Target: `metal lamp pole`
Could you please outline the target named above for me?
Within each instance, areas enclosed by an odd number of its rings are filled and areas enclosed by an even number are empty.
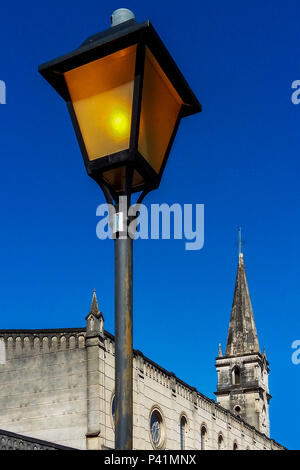
[[[115,234],[115,339],[115,400],[116,404],[115,423],[115,449],[120,450],[131,450],[133,445],[133,239],[134,235],[130,229],[130,223],[137,217],[128,215],[131,204],[132,169],[127,167],[126,174],[126,189],[123,196],[120,196],[115,202],[109,189],[105,183],[101,182],[101,186],[109,206],[114,206],[115,210],[114,212],[115,220],[111,220],[111,225]],[[136,203],[136,213],[139,205],[151,189],[145,189],[141,194]]]
[[[129,220],[127,216],[130,205],[130,196],[124,196],[121,200],[119,205],[118,220],[123,225],[122,230],[117,232],[115,242],[115,390],[116,402],[115,445],[116,449],[126,450],[132,449],[133,429],[133,321],[133,306],[133,241],[128,232]]]
[[[125,195],[119,197],[119,201],[115,203],[116,217],[116,222],[112,224],[115,228],[115,397],[116,403],[115,426],[115,448],[119,450],[131,450],[133,445],[133,239],[134,235],[130,228],[130,223],[138,216],[128,216],[131,205],[131,193],[132,171],[129,167],[126,172],[126,188]],[[135,212],[150,190],[151,189],[145,189],[137,200]],[[108,188],[103,185],[102,186],[108,203],[112,205],[113,201]]]

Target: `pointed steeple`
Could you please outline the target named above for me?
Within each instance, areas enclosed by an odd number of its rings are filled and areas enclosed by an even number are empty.
[[[252,307],[247,281],[244,263],[243,254],[241,251],[241,243],[239,246],[239,260],[233,301],[226,349],[226,356],[255,352],[260,352],[259,344],[257,334]]]
[[[242,250],[241,228],[239,231],[239,260],[229,328],[225,356],[216,358],[217,380],[217,386],[216,395],[218,404],[227,409],[269,437],[269,402],[270,398],[268,383],[269,368],[265,353],[261,355],[247,281]]]
[[[99,310],[97,298],[95,289],[94,288],[93,293],[91,307],[90,311],[86,317],[86,331],[87,337],[92,337],[99,334],[99,332],[102,336],[104,332],[104,318],[101,311]]]
[[[90,313],[93,313],[96,317],[100,313],[99,309],[98,304],[96,293],[96,292],[95,288],[93,291],[93,295],[92,300]]]

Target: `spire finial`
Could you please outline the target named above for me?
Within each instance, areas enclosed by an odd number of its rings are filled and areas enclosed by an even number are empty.
[[[242,253],[242,232],[241,225],[238,230],[238,241],[239,251],[239,255],[243,254]]]
[[[222,357],[223,355],[222,350],[221,343],[219,343],[218,357]]]

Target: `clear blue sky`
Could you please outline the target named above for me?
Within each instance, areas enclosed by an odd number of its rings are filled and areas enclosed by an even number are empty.
[[[203,106],[203,113],[182,121],[160,188],[147,197],[147,203],[205,203],[205,246],[200,252],[185,251],[183,241],[136,241],[134,248],[134,346],[211,398],[216,387],[214,361],[220,340],[225,347],[237,265],[237,227],[242,224],[246,244],[244,250],[248,279],[261,347],[265,346],[270,364],[270,391],[273,396],[270,408],[272,437],[290,448],[299,448],[298,438],[300,367],[291,363],[291,342],[300,338],[299,239],[299,144],[300,106],[293,105],[290,98],[292,80],[300,79],[299,24],[300,5],[298,0],[241,2],[236,0],[207,2],[141,1],[109,2],[68,0],[22,1],[2,3],[0,37],[0,78],[7,84],[7,104],[0,106],[1,141],[0,202],[1,223],[0,242],[0,328],[43,328],[84,326],[84,319],[89,310],[93,287],[97,289],[98,299],[104,315],[106,330],[114,332],[113,242],[96,239],[96,206],[105,201],[98,186],[87,176],[65,104],[37,72],[38,64],[78,47],[86,37],[108,27],[110,14],[114,9],[126,6],[134,11],[138,21],[151,20],[177,62]]]

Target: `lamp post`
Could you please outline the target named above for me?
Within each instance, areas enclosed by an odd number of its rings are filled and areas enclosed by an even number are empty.
[[[132,304],[132,235],[128,233],[129,220],[127,216],[132,194],[140,193],[137,203],[141,203],[146,194],[158,188],[181,118],[201,111],[201,106],[150,22],[136,23],[133,13],[126,9],[115,10],[111,18],[111,28],[87,39],[79,48],[72,52],[40,66],[39,71],[42,75],[66,101],[81,150],[88,175],[100,185],[109,204],[114,204],[124,225],[116,227],[115,242],[115,388],[116,404],[115,449],[132,449],[133,409],[133,393]]]

